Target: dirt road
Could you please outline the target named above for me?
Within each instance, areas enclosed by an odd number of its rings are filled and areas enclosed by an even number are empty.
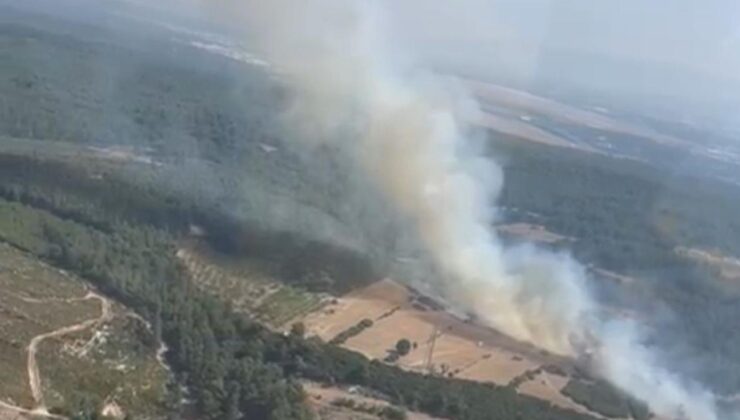
[[[42,413],[35,410],[29,410],[9,404],[0,401],[0,420],[28,420],[42,416],[48,418],[62,420],[66,420],[66,417],[55,415],[48,413]]]
[[[100,301],[101,305],[101,314],[98,318],[92,319],[73,325],[61,328],[54,331],[42,334],[37,336],[32,339],[28,347],[27,367],[30,387],[31,391],[36,407],[31,413],[35,415],[42,415],[47,417],[62,418],[64,417],[53,416],[49,413],[44,403],[42,383],[36,358],[36,354],[39,346],[46,339],[58,337],[86,330],[107,321],[111,319],[111,302],[105,298],[93,292],[87,292],[89,293],[80,300],[86,300],[95,299]]]

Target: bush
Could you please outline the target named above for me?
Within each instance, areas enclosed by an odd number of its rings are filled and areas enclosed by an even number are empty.
[[[337,345],[341,345],[349,339],[362,333],[366,329],[372,327],[373,321],[369,319],[364,319],[357,324],[340,333],[329,341],[330,344]]]
[[[405,356],[410,352],[411,348],[411,344],[409,340],[404,338],[405,339],[401,339],[397,342],[395,347],[397,352],[400,356]]]
[[[298,323],[294,323],[291,327],[290,334],[293,336],[302,338],[305,336],[306,330],[305,324],[301,322],[296,322]]]

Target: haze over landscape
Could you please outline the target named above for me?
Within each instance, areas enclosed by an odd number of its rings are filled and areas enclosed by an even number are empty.
[[[732,327],[740,311],[740,129],[735,116],[740,104],[740,6],[729,1],[697,2],[485,1],[229,1],[169,0],[165,2],[0,0],[0,288],[0,368],[14,373],[0,380],[0,416],[71,418],[281,418],[720,419],[740,418],[740,334]]]

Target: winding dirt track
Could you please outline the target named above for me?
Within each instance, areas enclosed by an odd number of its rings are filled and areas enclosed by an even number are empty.
[[[42,416],[53,419],[66,420],[66,418],[64,417],[47,413],[42,413],[35,410],[29,410],[0,401],[0,420],[25,420]]]
[[[32,339],[28,347],[27,367],[30,387],[36,406],[31,412],[22,408],[1,404],[7,408],[33,415],[39,415],[51,418],[63,419],[64,417],[53,415],[49,413],[44,403],[42,383],[36,357],[38,346],[46,339],[58,337],[86,330],[109,320],[112,318],[111,304],[109,300],[93,292],[89,292],[86,296],[82,298],[73,300],[85,300],[96,299],[100,301],[101,305],[101,315],[97,318],[88,320],[74,325],[61,328],[51,332],[42,334],[37,336]]]

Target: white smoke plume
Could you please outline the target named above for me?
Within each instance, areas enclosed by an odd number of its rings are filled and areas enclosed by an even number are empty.
[[[446,280],[436,286],[454,304],[476,314],[481,321],[509,335],[557,353],[576,356],[587,348],[599,373],[625,391],[648,402],[653,411],[666,417],[708,420],[717,419],[712,396],[699,387],[684,383],[656,362],[648,349],[641,344],[636,327],[620,320],[608,320],[586,290],[584,269],[571,259],[531,248],[505,249],[490,228],[495,214],[493,204],[502,182],[502,172],[494,162],[475,151],[465,122],[475,112],[475,104],[459,85],[413,67],[413,63],[390,35],[379,2],[352,0],[255,0],[242,3],[233,12],[238,12],[265,55],[298,96],[288,115],[309,142],[328,142],[346,152],[406,219],[412,221],[420,240]]]

